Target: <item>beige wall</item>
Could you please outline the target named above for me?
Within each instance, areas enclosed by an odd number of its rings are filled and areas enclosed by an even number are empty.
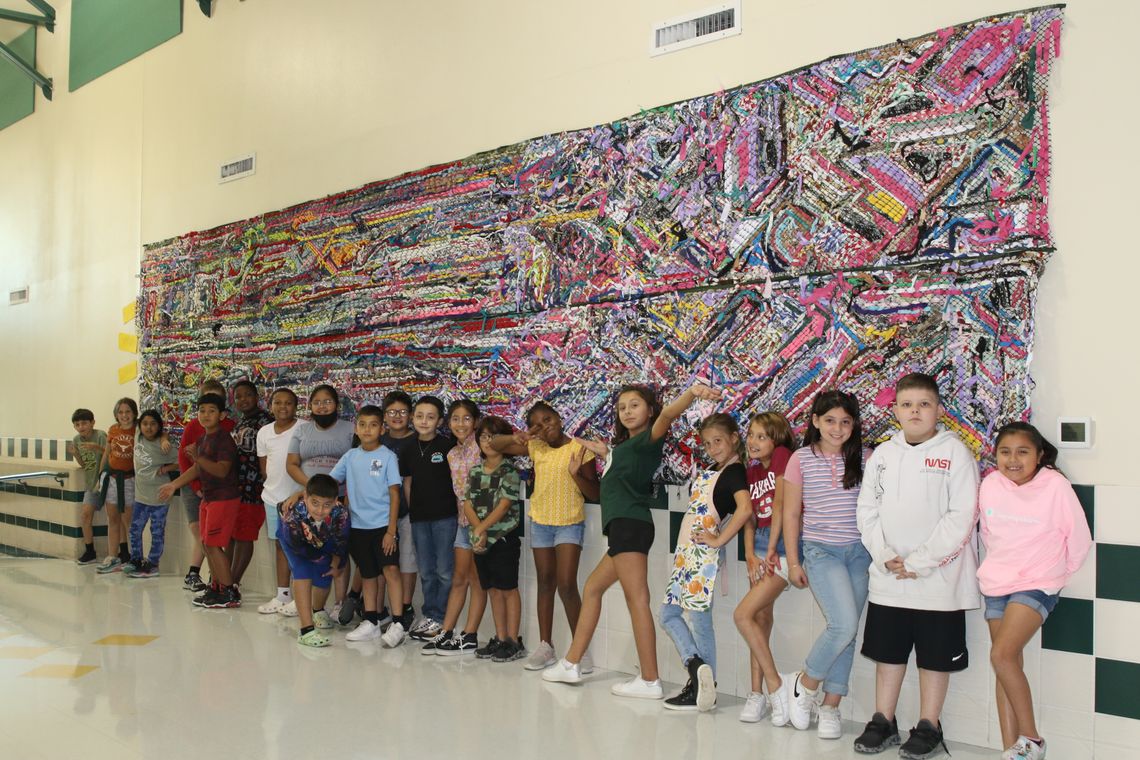
[[[186,2],[184,34],[73,93],[66,92],[69,3],[56,2],[61,22],[55,34],[39,33],[39,67],[56,81],[55,102],[38,99],[36,114],[0,132],[0,293],[28,283],[33,302],[16,308],[0,305],[0,433],[33,436],[64,435],[72,407],[91,406],[101,425],[109,424],[112,401],[135,387],[118,385],[116,369],[132,358],[116,349],[121,307],[134,297],[141,244],[264,212],[539,134],[591,125],[650,107],[774,75],[836,53],[859,49],[1019,6],[1008,2],[967,0],[938,4],[898,0],[809,0],[793,3],[744,1],[742,36],[655,59],[647,55],[650,22],[712,4],[711,0],[551,3],[525,1],[408,3],[338,0],[317,4],[303,0],[221,0],[210,21]],[[1051,432],[1058,414],[1093,416],[1097,423],[1097,446],[1091,452],[1066,453],[1061,463],[1080,482],[1140,484],[1140,470],[1128,466],[1130,423],[1116,412],[1120,386],[1140,378],[1140,362],[1126,337],[1132,286],[1140,264],[1116,231],[1133,214],[1135,155],[1104,138],[1134,129],[1136,86],[1122,60],[1140,26],[1140,3],[1078,0],[1069,4],[1062,59],[1053,80],[1054,173],[1052,214],[1059,250],[1042,283],[1035,362],[1037,422]],[[226,186],[214,182],[217,163],[250,150],[258,152],[258,175]],[[0,40],[14,28],[0,24]]]

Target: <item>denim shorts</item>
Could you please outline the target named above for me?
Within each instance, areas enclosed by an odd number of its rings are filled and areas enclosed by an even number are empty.
[[[84,490],[83,505],[92,507],[96,511],[101,511],[104,505],[105,499],[102,491],[97,488],[97,490]]]
[[[984,596],[985,604],[984,619],[989,620],[1001,619],[1008,603],[1015,602],[1031,608],[1039,614],[1044,622],[1057,604],[1059,597],[1059,593],[1050,595],[1040,590],[1026,590],[1000,596]]]
[[[265,516],[265,523],[269,540],[277,541],[277,533],[280,517],[277,505],[267,501],[263,501]]]
[[[458,525],[455,539],[453,547],[459,549],[465,549],[470,551],[472,549],[472,545],[470,541],[469,526],[460,524]]]
[[[554,526],[538,523],[531,519],[529,536],[531,548],[551,548],[561,544],[573,544],[581,546],[584,540],[585,521],[563,526]]]
[[[757,557],[762,559],[767,556],[771,530],[770,526],[764,526],[756,529],[754,536],[754,553]],[[786,550],[782,533],[777,545],[777,554],[780,558],[780,566],[776,569],[775,574],[786,582],[790,588],[795,588],[788,579],[788,564],[786,560]],[[802,562],[803,556],[803,543],[801,538],[799,545],[799,556]]]

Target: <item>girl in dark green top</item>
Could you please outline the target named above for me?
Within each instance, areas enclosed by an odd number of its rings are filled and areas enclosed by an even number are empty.
[[[648,551],[653,541],[653,525],[650,510],[653,477],[661,462],[665,437],[671,425],[696,399],[713,400],[720,398],[720,392],[698,382],[662,409],[653,391],[645,386],[626,386],[619,391],[615,411],[615,435],[611,446],[598,442],[578,439],[580,444],[606,461],[600,487],[603,530],[609,541],[609,550],[592,572],[585,585],[581,610],[573,641],[566,657],[543,671],[544,681],[578,683],[582,678],[579,665],[588,648],[599,619],[603,595],[615,582],[620,582],[630,611],[641,676],[612,687],[611,691],[618,696],[661,699],[662,691],[657,668],[655,625],[649,602],[647,575]]]

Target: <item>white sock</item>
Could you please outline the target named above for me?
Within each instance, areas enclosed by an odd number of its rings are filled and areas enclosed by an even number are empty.
[[[277,587],[277,599],[283,603],[287,603],[291,598],[291,590],[287,587]]]

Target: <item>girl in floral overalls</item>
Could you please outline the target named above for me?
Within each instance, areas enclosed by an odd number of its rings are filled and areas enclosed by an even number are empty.
[[[673,640],[689,675],[689,680],[679,694],[664,701],[666,709],[709,711],[716,703],[715,677],[716,647],[712,616],[713,591],[722,559],[722,548],[747,522],[752,512],[746,469],[742,462],[744,450],[737,423],[727,414],[715,413],[701,423],[700,434],[705,452],[714,464],[714,469],[699,473],[692,482],[689,508],[680,527],[672,572],[660,614],[661,625]]]

